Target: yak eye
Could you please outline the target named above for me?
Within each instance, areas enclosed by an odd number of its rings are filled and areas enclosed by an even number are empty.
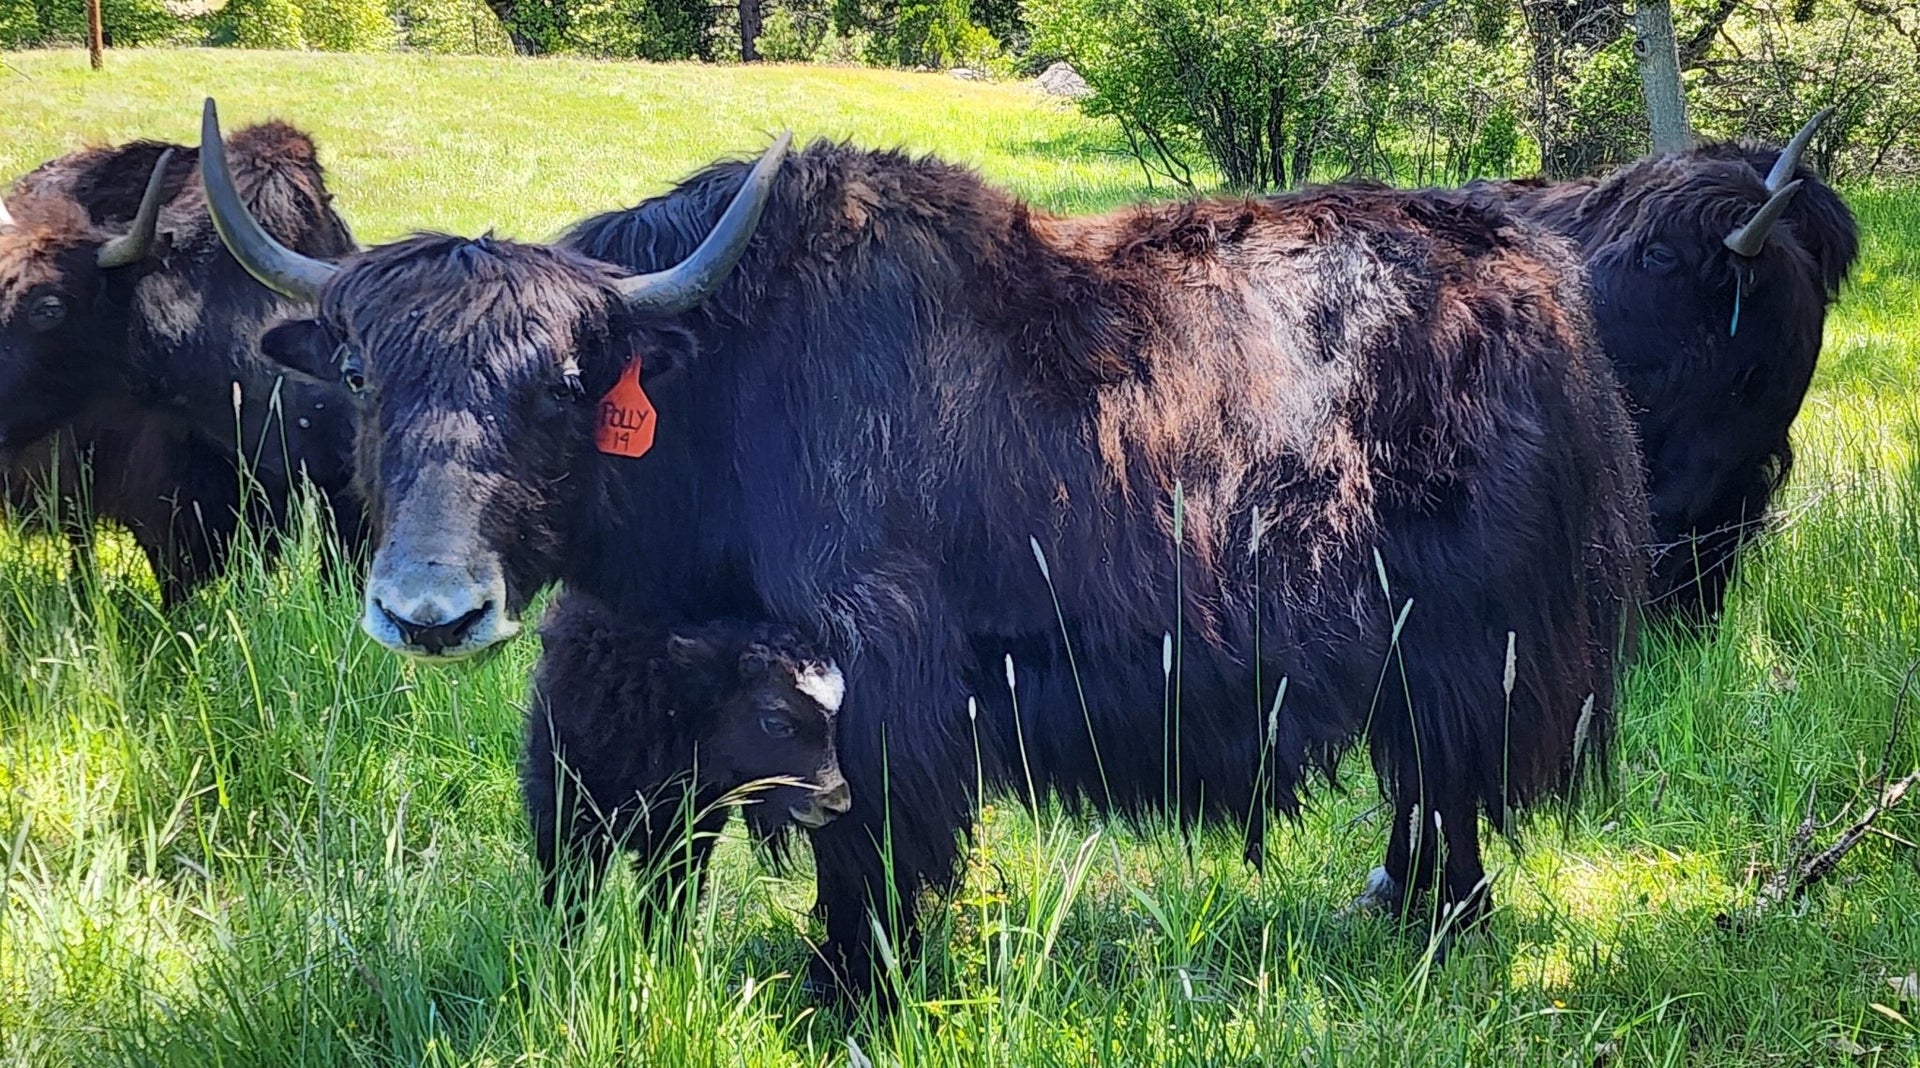
[[[28,324],[31,329],[37,331],[45,331],[53,329],[63,323],[67,314],[66,302],[57,295],[46,295],[35,301],[28,312]]]
[[[343,344],[335,349],[335,360],[339,367],[343,384],[353,393],[358,394],[364,391],[367,385],[363,369],[357,354],[350,346]]]
[[[1642,252],[1641,261],[1644,269],[1658,273],[1663,273],[1673,270],[1678,264],[1678,258],[1672,247],[1660,242],[1651,242]]]
[[[564,402],[571,402],[585,399],[586,391],[578,370],[569,370],[564,372],[559,380],[550,386],[550,391],[554,399]]]
[[[762,729],[768,736],[778,739],[791,738],[797,733],[797,729],[793,723],[785,718],[773,715],[766,715],[761,718],[760,723]]]

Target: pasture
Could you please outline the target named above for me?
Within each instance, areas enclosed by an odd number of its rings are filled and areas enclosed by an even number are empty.
[[[0,1060],[18,1064],[847,1065],[851,1035],[874,1065],[1334,1064],[1749,1065],[1920,1063],[1920,806],[1896,811],[1803,903],[1731,932],[1715,916],[1748,903],[1807,817],[1843,824],[1872,795],[1885,753],[1896,776],[1920,764],[1920,711],[1896,712],[1902,680],[1920,645],[1920,191],[1849,191],[1866,244],[1795,434],[1800,456],[1780,529],[1752,559],[1713,638],[1652,635],[1628,680],[1613,796],[1533,821],[1516,845],[1490,847],[1500,911],[1441,960],[1394,922],[1339,914],[1376,858],[1383,818],[1362,758],[1293,825],[1272,829],[1263,873],[1242,865],[1238,838],[1104,826],[1005,798],[985,808],[964,889],[935,919],[924,955],[901,963],[903,1012],[853,1021],[816,1010],[800,988],[812,895],[806,869],[769,876],[734,831],[688,931],[664,935],[634,923],[636,886],[616,879],[569,949],[540,899],[515,783],[522,691],[536,645],[523,640],[481,666],[446,670],[404,664],[357,633],[357,592],[309,546],[288,569],[243,566],[177,613],[160,614],[145,572],[118,542],[98,583],[76,597],[59,546],[0,534]],[[114,52],[106,76],[88,75],[81,54],[9,54],[0,70],[0,180],[88,141],[195,137],[200,97],[217,95],[228,129],[274,114],[313,132],[342,210],[365,242],[423,227],[545,238],[582,213],[637,201],[716,156],[756,151],[777,128],[942,153],[1057,211],[1086,211],[1150,195],[1119,134],[1023,87],[872,71],[177,52]]]

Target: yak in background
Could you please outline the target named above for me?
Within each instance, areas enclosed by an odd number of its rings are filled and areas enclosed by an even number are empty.
[[[422,234],[327,265],[286,249],[257,229],[230,190],[211,101],[203,125],[203,175],[223,233],[256,276],[320,311],[263,337],[263,351],[307,373],[364,380],[357,461],[377,549],[365,589],[362,628],[395,652],[450,661],[508,640],[534,594],[556,580],[637,621],[761,618],[792,624],[845,672],[837,739],[852,810],[811,834],[827,936],[815,980],[870,986],[875,914],[896,944],[911,944],[918,890],[953,884],[982,778],[991,790],[1039,786],[1102,810],[1245,823],[1296,810],[1309,778],[1365,738],[1392,805],[1390,842],[1366,899],[1401,908],[1423,890],[1468,919],[1488,903],[1479,817],[1504,827],[1527,805],[1564,793],[1609,737],[1619,652],[1641,598],[1646,508],[1630,419],[1588,321],[1570,246],[1456,194],[1328,189],[1261,202],[1222,200],[1054,218],[942,162],[819,142],[784,162],[784,138],[755,166],[717,164],[656,199],[584,222],[558,247]]]
[[[147,140],[77,151],[50,161],[17,181],[0,208],[0,466],[15,510],[50,503],[56,521],[84,550],[95,515],[127,526],[142,549],[169,604],[220,570],[243,521],[272,538],[289,523],[293,489],[303,469],[331,506],[333,525],[351,542],[358,538],[358,505],[351,492],[351,397],[339,383],[288,379],[257,355],[258,334],[297,307],[255,281],[229,255],[213,228],[196,174],[198,149]],[[286,124],[268,123],[237,131],[230,146],[242,195],[277,236],[312,256],[336,259],[356,247],[345,224],[334,212],[310,138]]]
[[[1857,226],[1843,200],[1802,161],[1802,153],[1827,112],[1815,116],[1783,150],[1745,143],[1716,143],[1638,161],[1601,176],[1555,182],[1536,180],[1473,183],[1470,190],[1497,195],[1513,208],[1579,243],[1588,270],[1594,317],[1601,340],[1630,399],[1642,443],[1655,549],[1648,596],[1655,614],[1697,624],[1719,614],[1740,550],[1764,529],[1773,497],[1792,470],[1789,430],[1809,388],[1822,342],[1824,320],[1858,252]]]

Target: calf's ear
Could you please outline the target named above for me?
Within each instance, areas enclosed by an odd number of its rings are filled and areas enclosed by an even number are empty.
[[[310,319],[300,319],[281,323],[264,332],[259,339],[259,351],[269,361],[287,369],[314,379],[329,382],[338,381],[339,372],[334,359],[336,344],[331,333],[322,322]]]
[[[694,667],[709,663],[717,657],[718,650],[712,641],[703,636],[683,634],[673,634],[668,638],[667,649],[669,661],[678,667]]]

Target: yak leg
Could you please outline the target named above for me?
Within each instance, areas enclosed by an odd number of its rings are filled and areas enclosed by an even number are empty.
[[[565,899],[570,923],[579,919],[583,909],[580,881],[588,884],[587,891],[598,884],[610,851],[605,845],[583,840],[579,830],[580,784],[555,751],[546,715],[529,715],[522,769],[522,795],[543,880],[543,901],[550,908]],[[579,881],[568,887],[561,875],[571,866]]]
[[[958,873],[962,853],[959,835],[969,826],[973,809],[975,748],[966,713],[968,696],[960,680],[964,643],[948,626],[932,568],[897,558],[887,566],[862,569],[825,589],[797,589],[770,605],[778,616],[812,620],[846,677],[845,700],[834,728],[841,766],[851,791],[851,811],[811,834],[818,884],[817,912],[824,918],[827,937],[810,972],[816,992],[858,997],[881,990],[876,927],[898,961],[917,946],[916,897],[922,889],[949,890]]]
[[[1442,905],[1460,910],[1460,922],[1472,923],[1485,911],[1490,899],[1480,855],[1478,802],[1472,795],[1443,789],[1420,791],[1416,782],[1394,788],[1392,829],[1383,864],[1370,873],[1366,887],[1356,905],[1405,916],[1438,882]]]
[[[917,896],[924,887],[943,894],[951,889],[960,871],[962,832],[968,828],[973,807],[974,776],[958,771],[972,766],[973,748],[964,726],[965,697],[957,683],[919,676],[891,683],[857,671],[848,675],[847,702],[836,730],[842,769],[851,787],[852,811],[811,834],[818,881],[818,912],[824,917],[827,937],[811,972],[817,992],[858,998],[876,992],[886,996],[876,935],[886,938],[896,961],[910,958],[918,948]]]

